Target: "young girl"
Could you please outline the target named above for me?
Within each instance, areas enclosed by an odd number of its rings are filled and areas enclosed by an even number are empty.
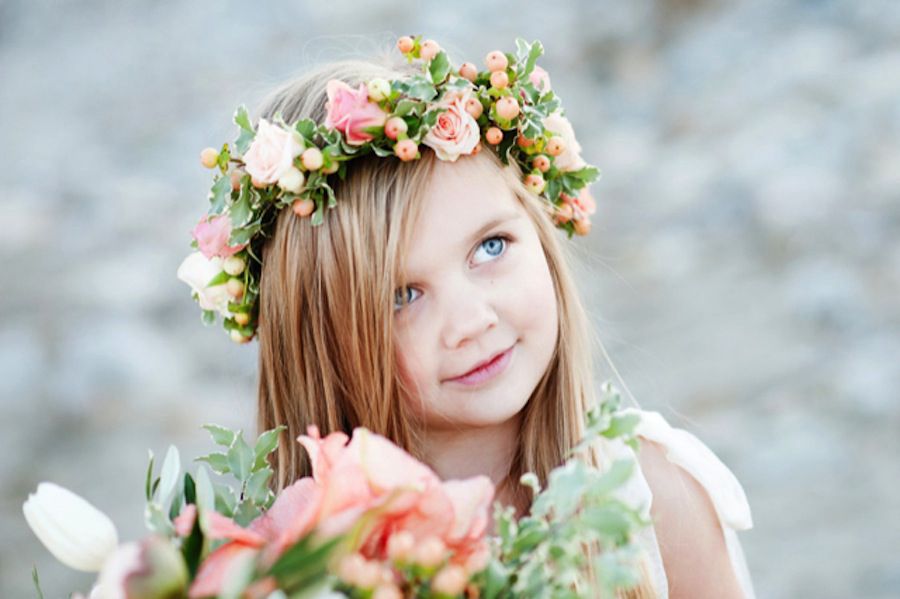
[[[361,156],[348,164],[345,178],[332,183],[337,201],[318,226],[288,210],[282,210],[263,249],[256,334],[259,344],[259,428],[286,427],[274,461],[276,491],[311,472],[307,457],[295,439],[313,422],[326,432],[362,426],[386,436],[431,466],[443,479],[485,474],[495,482],[498,500],[524,514],[531,495],[518,481],[523,472],[534,471],[542,481],[582,436],[585,411],[594,401],[589,328],[555,225],[542,200],[522,182],[523,174],[514,162],[506,167],[493,150],[474,151],[456,160],[444,160],[424,146],[419,160],[401,161],[393,157]],[[754,597],[735,530],[751,528],[750,511],[739,482],[705,445],[687,432],[671,428],[658,413],[629,409],[641,416],[639,468],[624,493],[648,512],[656,524],[641,535],[648,559],[641,586],[630,597]],[[411,67],[343,60],[322,66],[281,87],[263,102],[255,119],[326,122],[329,111],[329,81],[339,80],[354,88],[365,81],[398,79],[414,72]],[[613,445],[598,447],[590,459],[600,466],[630,448]]]

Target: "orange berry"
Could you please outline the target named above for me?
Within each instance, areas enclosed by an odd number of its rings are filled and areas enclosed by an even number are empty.
[[[429,39],[422,42],[420,49],[420,57],[424,60],[428,61],[433,59],[440,51],[441,49],[436,41]]]
[[[495,104],[497,116],[505,120],[511,120],[517,117],[521,111],[518,103],[514,98],[507,96],[499,99]]]
[[[414,45],[414,41],[412,37],[407,36],[403,36],[398,39],[397,44],[398,49],[404,54],[408,53],[413,50]]]
[[[548,140],[545,148],[547,153],[555,157],[560,155],[565,149],[565,144],[561,137],[556,136],[552,137]]]
[[[550,168],[551,164],[549,158],[542,154],[533,157],[532,165],[543,173],[547,172]]]
[[[508,60],[504,53],[498,50],[488,53],[485,60],[488,70],[492,72],[503,71],[508,67]]]
[[[398,142],[394,147],[394,151],[396,156],[401,159],[401,161],[407,162],[415,159],[418,152],[418,146],[412,139],[406,139]]]
[[[399,588],[394,584],[380,584],[375,590],[372,595],[372,599],[403,599],[403,595]]]
[[[532,173],[525,176],[524,181],[525,185],[533,192],[536,194],[540,194],[543,190],[545,186],[545,181],[543,177],[539,174]]]
[[[238,279],[234,278],[229,278],[225,285],[227,293],[238,301],[243,295],[244,291],[244,285],[242,281]]]
[[[476,98],[470,98],[465,102],[465,109],[473,118],[478,119],[482,115],[483,111],[483,106],[480,101]]]
[[[390,118],[385,124],[384,130],[387,137],[392,140],[397,140],[400,134],[406,133],[408,129],[408,126],[404,119],[395,116]]]
[[[492,87],[498,89],[505,89],[509,84],[509,77],[505,71],[501,70],[492,72],[490,76],[490,82]]]
[[[556,207],[556,211],[554,217],[555,222],[559,224],[563,224],[569,221],[573,218],[574,214],[572,206],[568,202]]]
[[[309,216],[314,211],[315,207],[314,201],[308,198],[303,199],[297,199],[292,204],[292,210],[297,216],[304,217]]]
[[[459,69],[459,75],[464,78],[470,81],[470,82],[474,82],[477,77],[478,73],[477,68],[474,64],[466,62],[461,65]]]
[[[468,577],[465,571],[461,566],[453,564],[448,564],[441,569],[433,578],[431,586],[432,590],[442,595],[455,596],[463,592],[468,581]]]
[[[500,143],[503,138],[503,134],[502,130],[497,127],[491,127],[485,132],[485,137],[487,142],[492,145],[496,145]]]
[[[246,313],[236,313],[233,318],[234,318],[235,322],[241,326],[245,326],[249,323],[250,319],[250,315]]]
[[[574,221],[573,224],[575,233],[580,236],[585,236],[590,232],[591,228],[591,221],[586,217]]]
[[[476,155],[482,150],[483,146],[480,140],[473,149],[471,153],[472,157]]]
[[[416,546],[413,555],[413,561],[418,564],[427,568],[436,566],[441,563],[444,559],[446,551],[446,546],[441,539],[435,536],[432,536],[425,539]]]
[[[534,145],[534,140],[530,139],[526,137],[520,132],[517,137],[517,145],[522,148],[526,148],[530,147]]]
[[[331,163],[327,166],[323,166],[320,172],[327,174],[332,174],[338,171],[340,164],[338,160],[332,159]]]
[[[217,165],[219,155],[218,151],[211,147],[207,147],[201,151],[200,158],[201,158],[201,162],[204,167],[212,169]]]
[[[320,149],[316,147],[310,147],[301,154],[301,162],[305,168],[312,171],[320,169],[322,167],[324,160],[323,155]]]
[[[242,343],[240,344],[246,343],[250,341],[250,337],[246,337],[241,334],[237,329],[232,329],[229,334],[232,340],[237,343]]]

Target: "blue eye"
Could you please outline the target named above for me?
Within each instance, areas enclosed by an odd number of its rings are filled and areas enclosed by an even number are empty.
[[[482,241],[475,253],[474,258],[477,263],[486,262],[496,258],[503,254],[508,244],[508,238],[501,236],[493,236]],[[479,259],[479,254],[483,254],[481,259]]]
[[[402,287],[395,290],[394,303],[394,309],[397,310],[401,309],[404,305],[412,303],[418,296],[412,294],[416,292],[421,296],[421,292],[412,287]]]

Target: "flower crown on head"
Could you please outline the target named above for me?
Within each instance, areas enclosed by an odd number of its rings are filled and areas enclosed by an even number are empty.
[[[177,276],[190,285],[203,313],[203,322],[211,325],[221,313],[226,331],[239,344],[252,340],[256,332],[262,245],[272,233],[277,214],[288,206],[299,218],[309,217],[314,227],[323,224],[325,211],[337,204],[329,175],[345,179],[347,162],[362,155],[393,156],[405,162],[418,159],[420,143],[432,149],[439,160],[454,161],[463,155],[475,155],[486,146],[496,150],[505,165],[514,159],[524,174],[524,186],[546,201],[548,216],[570,236],[588,234],[595,205],[587,186],[599,177],[599,169],[583,162],[581,148],[552,88],[548,75],[535,61],[543,52],[542,43],[516,39],[516,54],[493,51],[486,56],[484,72],[469,62],[453,68],[446,54],[435,41],[404,35],[396,44],[408,61],[421,60],[422,72],[394,80],[375,78],[354,88],[339,79],[327,82],[327,116],[321,125],[308,118],[287,124],[278,111],[271,121],[261,118],[255,130],[243,105],[233,115],[240,132],[233,144],[201,151],[201,164],[217,171],[209,196],[210,208],[192,230],[194,252],[179,265]]]

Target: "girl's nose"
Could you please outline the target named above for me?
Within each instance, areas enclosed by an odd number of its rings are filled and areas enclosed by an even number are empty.
[[[443,344],[449,349],[454,349],[477,338],[498,324],[498,316],[491,300],[490,295],[476,285],[467,285],[458,287],[455,292],[445,297],[442,308],[443,313],[442,340]]]

